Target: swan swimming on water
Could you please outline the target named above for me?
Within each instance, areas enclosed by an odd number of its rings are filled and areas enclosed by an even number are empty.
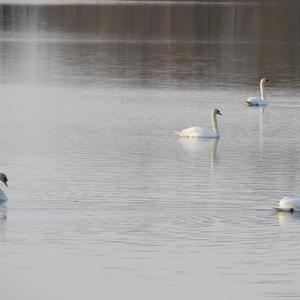
[[[211,122],[212,128],[210,129],[202,127],[191,127],[183,130],[179,132],[176,132],[177,135],[181,137],[196,138],[218,138],[221,136],[220,135],[217,122],[217,115],[222,115],[220,111],[218,109],[214,109],[211,113]]]
[[[246,101],[246,105],[251,106],[266,106],[267,104],[266,100],[265,102],[264,91],[264,84],[270,80],[266,78],[262,78],[260,81],[260,90],[261,96],[259,97],[249,97]]]
[[[7,197],[5,193],[0,189],[0,204],[3,203],[7,202]],[[7,183],[8,180],[6,175],[4,173],[0,173],[0,181],[1,181],[7,186],[8,186]]]
[[[278,205],[279,206],[275,208],[275,210],[280,211],[288,212],[292,212],[296,211],[300,212],[300,197],[291,197],[287,196],[280,200],[280,201]]]

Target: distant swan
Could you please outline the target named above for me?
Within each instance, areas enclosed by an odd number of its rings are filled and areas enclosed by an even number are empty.
[[[5,193],[0,189],[0,204],[3,203],[7,202],[7,197]],[[7,186],[8,186],[7,183],[8,180],[6,175],[2,173],[0,173],[0,181],[1,181]]]
[[[183,130],[179,132],[176,132],[177,135],[181,137],[196,138],[219,138],[220,136],[219,130],[218,128],[217,119],[216,115],[222,115],[220,111],[218,109],[214,109],[211,113],[211,119],[212,129],[205,128],[201,127],[191,127]]]
[[[269,81],[270,80],[266,78],[262,78],[260,81],[260,89],[261,97],[249,97],[246,101],[246,105],[251,106],[266,106],[267,104],[264,97],[264,83]]]
[[[275,208],[275,210],[280,211],[292,212],[296,211],[300,211],[300,197],[289,197],[287,196],[280,200],[278,207]]]

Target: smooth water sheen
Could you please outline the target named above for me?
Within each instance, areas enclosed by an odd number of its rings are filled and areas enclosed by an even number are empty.
[[[14,300],[149,299],[300,299],[300,261],[300,214],[275,213],[272,209],[284,195],[300,195],[300,140],[299,5],[298,1],[214,2],[112,2],[88,1],[90,5],[47,5],[47,1],[37,0],[34,6],[0,5],[0,135],[1,139],[0,171],[7,173],[9,188],[3,188],[9,197],[8,205],[0,207],[5,217],[0,218],[0,277],[1,299]],[[174,132],[190,126],[210,126],[210,110],[219,108],[224,117],[218,117],[221,140],[185,139],[176,137]],[[244,103],[247,97],[259,95],[258,81],[262,76],[271,79],[265,90],[269,106],[264,109],[248,108]],[[61,1],[68,4],[80,1]]]

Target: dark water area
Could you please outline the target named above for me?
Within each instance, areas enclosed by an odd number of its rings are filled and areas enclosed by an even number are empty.
[[[299,71],[300,5],[298,1],[245,1],[225,2],[196,3],[192,2],[151,2],[147,4],[133,2],[99,5],[36,5],[22,6],[1,5],[0,12],[2,39],[7,39],[12,41],[25,40],[31,41],[37,39],[42,42],[47,49],[55,48],[53,52],[59,51],[73,53],[81,58],[81,64],[92,77],[101,72],[96,66],[100,64],[108,70],[112,64],[118,63],[117,73],[109,70],[111,77],[120,80],[128,75],[138,77],[129,84],[154,85],[178,85],[182,89],[187,82],[190,88],[208,84],[225,87],[229,84],[253,85],[252,80],[270,76],[275,85],[286,85],[298,87]],[[64,64],[66,72],[74,62],[69,58],[58,62]],[[57,39],[65,42],[60,48],[52,45]],[[19,47],[11,45],[17,53]],[[97,52],[93,61],[88,60]],[[72,81],[69,71],[66,75]]]
[[[13,5],[0,5],[1,30],[20,30],[25,32],[33,30],[46,31],[73,32],[92,35],[101,39],[107,35],[111,38],[136,39],[148,40],[154,39],[172,41],[217,42],[229,43],[236,42],[275,43],[295,43],[299,41],[299,22],[300,6],[299,1],[291,1],[274,1],[248,2],[244,3],[240,1],[236,2],[213,2],[209,5],[201,3],[186,4],[181,1],[170,4],[162,2],[147,4],[133,2],[133,4],[120,4],[110,5],[108,1],[107,5],[31,5],[27,6]]]

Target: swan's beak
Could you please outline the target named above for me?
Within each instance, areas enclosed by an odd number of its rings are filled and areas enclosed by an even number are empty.
[[[222,116],[222,113],[220,112],[216,113]]]
[[[6,186],[8,187],[8,185],[6,181],[3,181]]]

